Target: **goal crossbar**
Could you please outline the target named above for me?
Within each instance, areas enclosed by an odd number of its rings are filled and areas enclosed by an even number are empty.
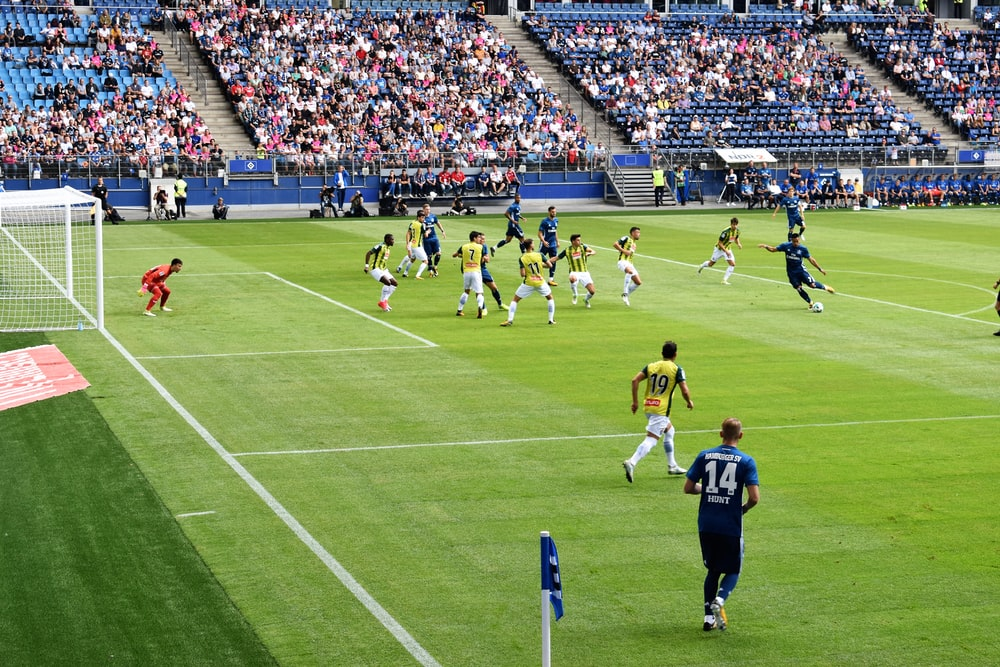
[[[102,211],[97,199],[70,187],[56,189],[7,192],[0,192],[0,331],[43,331],[79,328],[104,328]]]

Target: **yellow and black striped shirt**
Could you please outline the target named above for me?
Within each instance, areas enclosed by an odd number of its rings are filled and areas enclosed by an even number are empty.
[[[632,261],[632,256],[626,252],[630,250],[634,252],[637,246],[636,241],[631,235],[627,235],[618,240],[618,245],[622,250],[619,254],[619,260],[625,260]]]
[[[588,246],[581,244],[579,247],[571,245],[565,249],[558,255],[558,259],[566,259],[570,272],[588,272],[587,268]]]
[[[387,260],[390,254],[390,247],[384,243],[380,243],[371,249],[371,267],[379,269],[387,269]]]

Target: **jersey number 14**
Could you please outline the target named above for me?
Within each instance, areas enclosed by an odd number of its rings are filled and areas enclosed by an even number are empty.
[[[734,462],[725,462],[720,476],[717,470],[720,461],[712,460],[707,463],[705,469],[707,476],[707,480],[705,486],[705,491],[710,494],[719,495],[720,491],[720,487],[726,491],[727,495],[731,496],[735,495],[738,488],[738,484],[736,478],[737,464]]]

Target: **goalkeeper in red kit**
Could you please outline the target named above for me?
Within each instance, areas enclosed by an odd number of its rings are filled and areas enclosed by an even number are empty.
[[[151,296],[143,314],[150,317],[157,316],[152,311],[155,304],[159,301],[161,311],[168,312],[173,310],[165,306],[171,292],[164,282],[169,276],[182,270],[183,262],[177,258],[173,258],[170,264],[155,266],[144,273],[141,279],[141,287],[138,293],[141,297],[148,292]]]

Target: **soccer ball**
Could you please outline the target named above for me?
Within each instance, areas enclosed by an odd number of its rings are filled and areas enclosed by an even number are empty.
[[[822,313],[824,309],[824,307],[822,303],[818,302],[814,302],[811,308],[811,311],[817,313]]]

